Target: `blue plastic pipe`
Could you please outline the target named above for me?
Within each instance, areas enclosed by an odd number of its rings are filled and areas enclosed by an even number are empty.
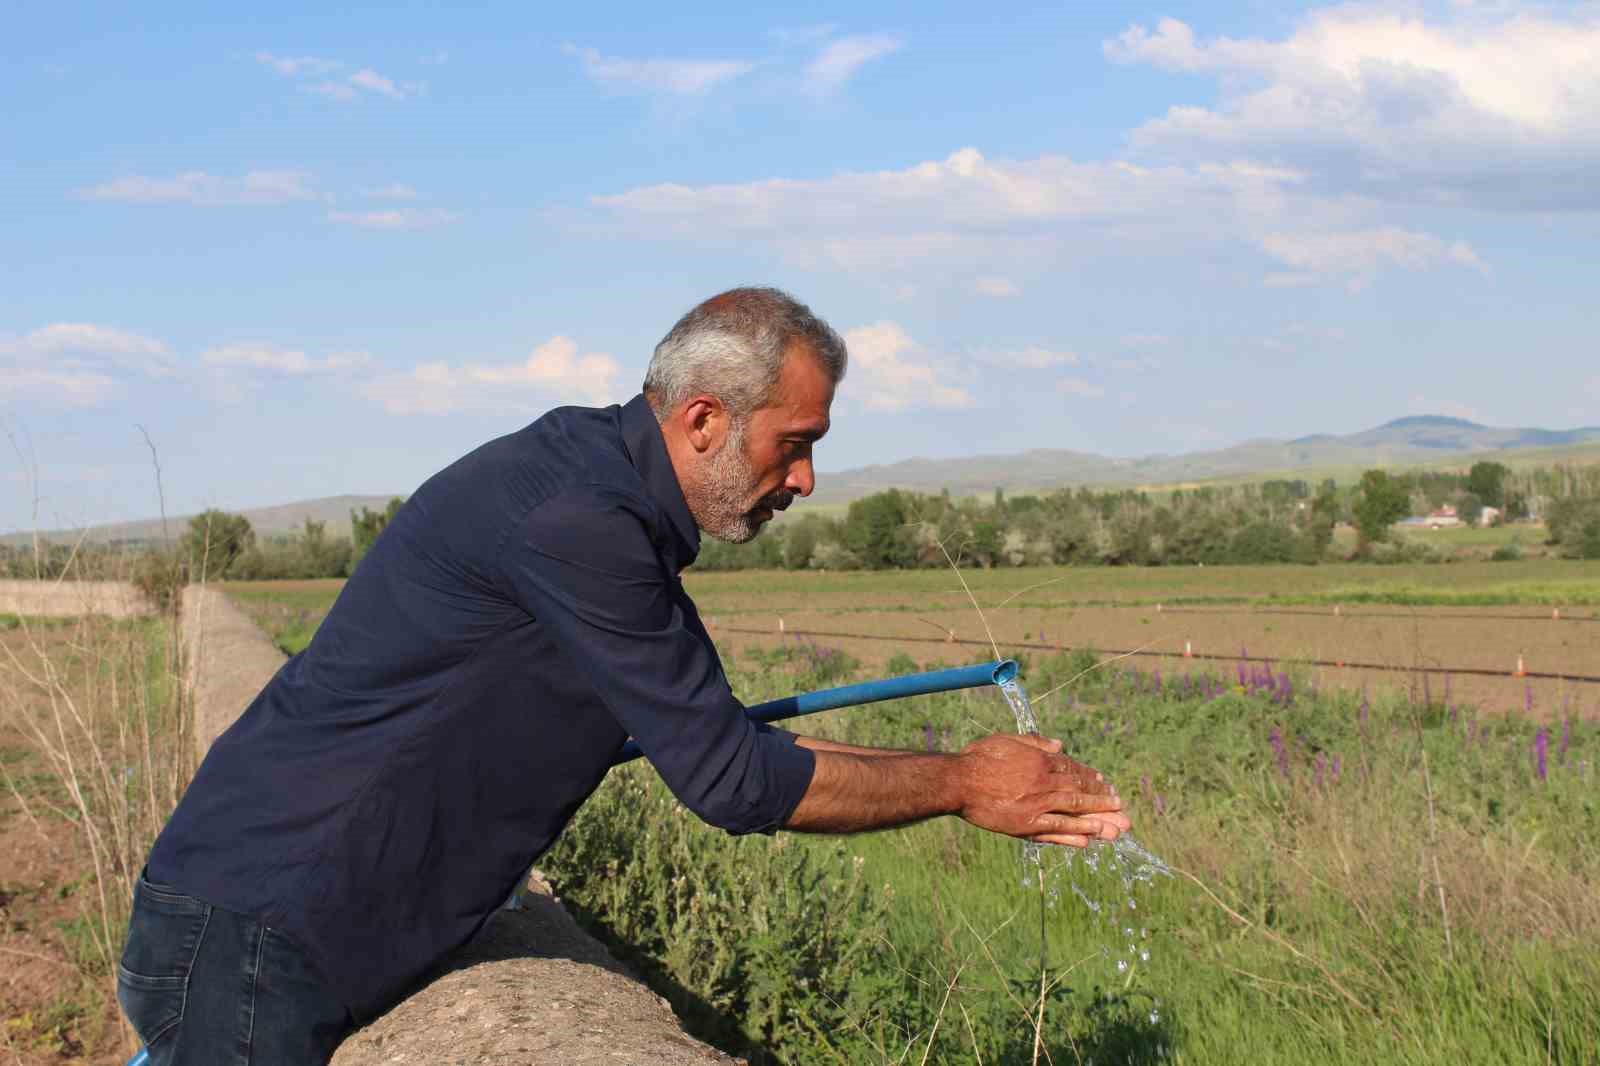
[[[1001,685],[1016,678],[1019,671],[1017,661],[1008,659],[871,681],[791,696],[746,708],[746,714],[752,721],[773,722],[816,712],[926,694],[978,687],[988,684]],[[616,765],[638,758],[643,753],[630,739],[612,762]],[[148,1066],[148,1051],[142,1048],[128,1061],[127,1066]]]
[[[746,708],[746,714],[752,721],[773,722],[821,711],[919,695],[977,687],[988,684],[1001,685],[1016,678],[1020,669],[1016,661],[1007,659],[942,670],[871,681],[787,697]],[[638,758],[642,753],[636,743],[630,739],[612,762],[616,765]]]

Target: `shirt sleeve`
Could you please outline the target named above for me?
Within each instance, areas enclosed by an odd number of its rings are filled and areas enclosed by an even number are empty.
[[[581,485],[542,503],[519,524],[501,549],[500,568],[516,602],[548,630],[573,667],[585,676],[611,715],[636,741],[673,793],[700,818],[732,833],[770,832],[783,824],[803,797],[814,771],[814,754],[794,743],[794,735],[752,723],[730,689],[713,646],[688,620],[688,600],[654,544],[650,506],[643,500],[608,486]]]

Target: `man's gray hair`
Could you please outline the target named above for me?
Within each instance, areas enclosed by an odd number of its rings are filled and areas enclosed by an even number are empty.
[[[844,376],[847,363],[846,345],[836,332],[802,303],[776,288],[736,288],[708,299],[683,316],[656,347],[642,386],[659,421],[696,394],[716,395],[739,423],[768,402],[777,384],[785,355],[796,341],[805,344],[836,385]]]

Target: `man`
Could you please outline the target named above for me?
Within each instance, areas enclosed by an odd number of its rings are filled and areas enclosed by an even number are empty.
[[[1078,846],[1129,828],[1113,789],[1046,738],[992,735],[951,756],[844,746],[749,722],[731,692],[712,644],[678,578],[697,553],[700,533],[742,542],[814,484],[812,446],[827,433],[833,392],[847,365],[843,341],[804,306],[774,289],[736,289],[692,309],[656,348],[641,395],[619,408],[554,410],[520,431],[485,445],[428,480],[403,506],[357,568],[307,650],[287,663],[209,753],[152,852],[139,885],[118,981],[119,999],[157,1064],[230,1063],[271,1066],[325,1062],[346,1034],[399,1000],[438,959],[471,937],[604,777],[613,755],[631,734],[678,798],[705,821],[731,832],[855,832],[951,813],[997,833]]]

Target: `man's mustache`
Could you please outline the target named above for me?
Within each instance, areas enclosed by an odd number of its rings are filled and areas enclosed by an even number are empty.
[[[779,489],[762,498],[756,505],[756,509],[764,508],[773,511],[774,513],[785,510],[790,506],[796,495],[792,490]]]

